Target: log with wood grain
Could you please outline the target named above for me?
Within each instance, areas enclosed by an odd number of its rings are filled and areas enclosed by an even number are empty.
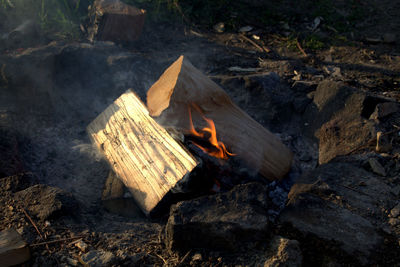
[[[196,167],[197,163],[196,159],[168,134],[166,130],[154,121],[149,115],[146,107],[132,91],[128,90],[94,120],[87,128],[90,137],[109,162],[113,170],[131,192],[137,203],[144,213],[148,216],[170,190]]]
[[[146,11],[127,4],[119,0],[96,0],[89,10],[90,24],[88,28],[88,38],[91,42],[96,39],[98,40],[120,42],[131,42],[137,40],[141,35],[145,19]]]
[[[204,126],[204,117],[213,120],[216,128],[218,139],[224,143],[229,150],[243,160],[250,167],[256,170],[269,180],[282,179],[288,172],[291,166],[293,156],[291,151],[273,134],[258,123],[236,105],[232,101],[225,91],[191,64],[185,57],[181,55],[162,75],[159,79],[149,90],[147,94],[147,106],[151,116],[155,118],[158,123],[169,128],[173,127],[184,134],[190,133],[190,124],[189,111],[190,107],[197,107],[201,112],[194,113],[192,108],[193,123],[197,129]]]

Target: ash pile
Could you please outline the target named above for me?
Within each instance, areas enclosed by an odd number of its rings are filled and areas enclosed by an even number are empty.
[[[6,241],[0,259],[10,260],[9,251],[15,252],[15,259],[35,266],[52,265],[77,266],[192,265],[196,266],[241,264],[258,266],[361,265],[381,264],[400,255],[397,243],[400,235],[399,134],[399,104],[396,100],[379,96],[351,87],[327,74],[320,80],[293,81],[281,73],[281,68],[266,67],[256,74],[245,75],[238,69],[226,71],[232,61],[247,64],[226,51],[225,47],[210,42],[204,37],[179,35],[161,51],[158,42],[150,42],[146,35],[128,47],[120,45],[137,39],[122,40],[120,34],[115,43],[103,40],[107,34],[92,35],[92,42],[82,41],[74,44],[54,43],[13,51],[11,43],[0,57],[0,151],[0,208],[4,218],[0,224],[0,241]],[[112,136],[135,128],[138,141],[155,145],[135,153],[146,160],[134,162],[129,171],[146,161],[148,170],[161,162],[168,167],[150,176],[155,181],[169,173],[180,179],[163,182],[162,191],[149,203],[151,191],[138,190],[127,179],[150,178],[141,171],[134,177],[118,164],[132,154],[117,154],[126,151],[137,151],[123,145],[123,134],[117,138]],[[162,74],[182,54],[186,55],[178,65],[187,72],[176,72],[171,94],[167,94],[168,109],[157,96],[152,105],[148,103],[149,92],[168,87],[161,79],[161,86],[156,86]],[[184,78],[189,85],[195,78],[186,78],[195,72],[200,82],[215,83],[227,93],[215,89],[206,98],[187,98],[191,91],[182,90]],[[131,111],[119,103],[135,103],[137,117],[146,118],[145,134],[141,134],[140,123],[117,114]],[[106,31],[108,23],[117,23],[123,14],[95,17],[96,31]],[[169,160],[173,153],[179,161],[192,162],[179,176]],[[149,133],[169,139],[179,153],[160,145]],[[93,135],[105,132],[109,142],[96,143]],[[264,150],[271,140],[278,146],[276,150]],[[164,156],[143,153],[155,148]],[[263,161],[273,161],[272,170]],[[174,27],[165,29],[166,35],[174,31]],[[89,127],[100,116],[97,127]],[[208,47],[200,54],[197,47]],[[188,46],[177,46],[188,41]],[[139,12],[141,22],[144,12]]]

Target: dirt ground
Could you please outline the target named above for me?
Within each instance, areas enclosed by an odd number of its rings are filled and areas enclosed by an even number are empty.
[[[364,101],[361,113],[370,117],[379,103],[400,103],[400,3],[395,1],[336,1],[335,10],[352,25],[344,30],[334,29],[346,22],[335,24],[318,11],[315,16],[292,4],[280,7],[282,13],[294,14],[292,19],[268,25],[249,20],[241,26],[252,26],[251,31],[241,32],[235,29],[216,32],[213,27],[177,22],[161,24],[153,21],[146,24],[141,40],[129,45],[106,43],[89,44],[83,39],[73,43],[58,40],[49,44],[36,44],[31,47],[10,47],[1,50],[0,61],[0,120],[1,176],[0,201],[1,218],[0,229],[15,228],[31,246],[32,257],[26,266],[86,266],[92,257],[100,261],[89,266],[261,266],[270,256],[269,241],[244,244],[233,253],[197,247],[170,251],[166,245],[165,229],[169,214],[160,218],[148,219],[130,201],[117,205],[125,217],[109,211],[100,198],[109,169],[99,158],[85,133],[87,124],[125,90],[132,86],[143,99],[147,89],[156,81],[166,67],[183,53],[198,68],[224,88],[236,103],[260,123],[275,133],[295,153],[292,171],[289,175],[290,185],[297,184],[309,170],[318,177],[337,177],[324,181],[332,187],[343,177],[317,168],[333,162],[344,168],[350,163],[356,176],[379,178],[379,184],[383,189],[372,194],[385,202],[375,214],[371,215],[349,201],[342,206],[368,219],[385,239],[378,255],[371,254],[366,261],[358,260],[356,253],[338,251],[335,246],[314,236],[309,237],[298,233],[278,219],[274,220],[269,235],[285,235],[300,242],[303,256],[303,266],[356,266],[360,264],[378,266],[399,266],[400,224],[388,224],[392,208],[400,201],[400,193],[382,196],[400,185],[400,144],[399,139],[400,121],[399,110],[377,123],[377,129],[390,137],[391,149],[384,152],[375,152],[376,139],[358,140],[357,129],[349,140],[349,146],[326,162],[321,162],[321,136],[312,127],[322,113],[315,115],[309,108],[317,87],[323,81],[331,81],[353,88],[360,94],[368,95],[367,99],[380,99],[370,104]],[[377,175],[369,161],[374,156],[384,165],[385,175]],[[275,89],[269,91],[255,82],[252,78],[267,75],[266,84]],[[370,180],[357,180],[357,185],[346,186],[358,194]],[[64,190],[43,189],[25,192],[37,183]],[[355,18],[349,17],[354,6],[363,11]],[[343,113],[350,117],[358,111],[355,104],[354,110]],[[40,233],[36,229],[25,213],[30,214]],[[329,198],[318,191],[318,196],[325,200]],[[80,248],[81,240],[88,248]],[[338,196],[341,189],[332,189]],[[46,244],[39,244],[53,240],[57,242]],[[126,205],[131,211],[126,215]],[[335,203],[342,201],[336,197]]]

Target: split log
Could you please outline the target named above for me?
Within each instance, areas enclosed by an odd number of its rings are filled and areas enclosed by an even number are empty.
[[[158,124],[149,116],[146,107],[132,91],[128,90],[93,121],[87,128],[90,137],[97,146],[104,154],[115,172],[132,194],[142,211],[148,216],[151,212],[169,191],[197,165],[197,161]]]
[[[30,259],[30,252],[26,242],[22,238],[14,229],[7,229],[0,232],[0,266],[12,266],[24,263]]]
[[[163,74],[160,78],[149,90],[147,94],[147,106],[150,113],[163,127],[174,127],[184,133],[188,132],[190,128],[190,123],[188,107],[195,105],[200,109],[204,116],[214,121],[218,137],[230,150],[244,161],[250,167],[256,170],[265,177],[271,180],[280,179],[284,177],[290,169],[293,155],[291,151],[273,134],[258,123],[236,105],[232,101],[224,90],[197,69],[182,55],[178,60],[173,63]],[[198,116],[193,115],[194,126],[199,126],[205,120]]]
[[[93,41],[94,39],[106,41],[106,40],[119,42],[120,41],[129,42],[137,40],[140,36],[143,28],[146,13],[144,9],[139,9],[133,6],[124,3],[119,0],[96,0],[91,8],[89,12],[90,24],[88,30],[89,40]]]

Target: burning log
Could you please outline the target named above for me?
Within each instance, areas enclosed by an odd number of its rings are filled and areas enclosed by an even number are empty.
[[[95,39],[99,40],[118,41],[125,41],[129,42],[137,40],[141,34],[144,23],[146,11],[142,9],[140,9],[124,3],[118,0],[96,0],[91,8],[89,12],[90,24],[91,24],[88,29],[89,40],[93,41]]]
[[[288,172],[291,166],[292,152],[273,134],[258,123],[236,105],[232,101],[224,90],[193,66],[188,60],[182,56],[173,63],[163,74],[160,78],[149,90],[147,94],[147,106],[152,117],[165,127],[173,127],[184,134],[191,136],[207,136],[211,143],[218,146],[223,142],[231,151],[222,148],[224,155],[234,154],[238,156],[252,168],[259,171],[263,176],[271,180],[283,178]],[[193,125],[206,126],[200,135]],[[217,133],[220,140],[215,144],[215,137]],[[217,132],[212,133],[212,128]]]
[[[196,167],[197,161],[157,123],[149,116],[146,107],[132,91],[128,90],[93,121],[87,128],[89,135],[111,164],[114,171],[130,191],[141,209],[148,216],[163,198],[176,184]]]

